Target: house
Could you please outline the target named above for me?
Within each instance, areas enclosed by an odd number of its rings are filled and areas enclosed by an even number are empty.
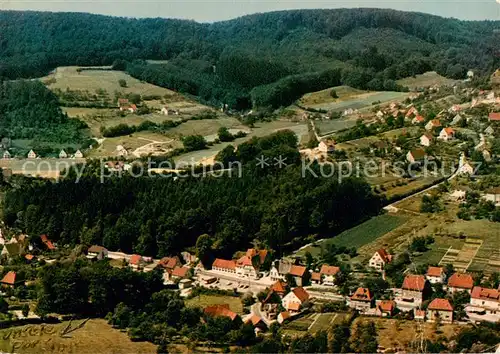
[[[204,310],[204,314],[208,316],[215,317],[226,317],[232,320],[233,322],[239,319],[239,315],[229,309],[229,304],[221,304],[219,305],[215,305],[206,307]]]
[[[468,70],[467,73],[467,78],[472,79],[474,76],[474,72],[472,70]]]
[[[499,122],[500,120],[500,112],[491,112],[489,115],[489,121],[492,122]]]
[[[45,235],[41,235],[40,238],[41,242],[45,245],[47,249],[51,251],[56,249],[56,246],[48,239],[47,235],[43,234]]]
[[[430,120],[425,126],[425,129],[429,131],[431,131],[437,128],[441,127],[441,123],[439,119],[432,119],[434,120]]]
[[[139,271],[143,269],[144,268],[144,264],[145,262],[142,256],[135,254],[131,256],[129,260],[129,264],[132,269],[136,271]]]
[[[496,187],[498,188],[492,188],[485,191],[485,194],[482,195],[481,198],[487,201],[491,201],[496,206],[500,206],[500,187]]]
[[[385,114],[383,111],[379,110],[376,114],[376,115],[378,118],[382,118]]]
[[[441,283],[439,284],[444,284],[446,276],[443,268],[441,267],[437,267],[429,266],[426,275],[426,279],[432,284],[436,284]]]
[[[360,287],[355,292],[350,298],[349,307],[357,310],[363,312],[369,310],[372,306],[374,297],[373,296],[369,289]]]
[[[435,298],[428,306],[426,315],[429,321],[434,322],[439,318],[442,322],[447,323],[453,323],[453,307],[447,299]]]
[[[413,116],[417,116],[418,115],[418,111],[413,105],[407,112],[405,116],[407,118],[409,118]]]
[[[468,162],[466,162],[459,166],[458,173],[460,174],[464,174],[473,175],[475,171],[473,166]]]
[[[0,255],[2,256],[6,255],[9,259],[10,258],[22,255],[24,253],[24,249],[22,245],[20,243],[16,242],[5,243]]]
[[[270,277],[272,281],[282,280],[286,280],[285,279],[286,274],[289,274],[292,265],[289,261],[283,260],[278,260],[280,261],[275,261],[270,271]]]
[[[459,291],[466,291],[470,294],[472,290],[474,285],[474,281],[471,275],[466,273],[454,273],[448,280],[448,282],[447,287],[449,292],[453,293]]]
[[[427,283],[426,278],[422,275],[407,275],[403,281],[402,290],[402,301],[412,303],[416,305],[420,306],[425,298],[426,294]]]
[[[382,271],[388,263],[390,263],[392,259],[392,256],[384,249],[378,249],[374,254],[369,261],[369,267],[376,269],[378,271]]]
[[[218,259],[215,259],[212,265],[212,270],[220,272],[228,273],[232,273],[235,274],[236,272],[236,262],[232,260],[228,260],[222,259],[216,258]]]
[[[7,150],[5,150],[3,154],[3,159],[10,159],[11,157],[11,155],[9,151]]]
[[[29,160],[30,159],[35,159],[37,157],[36,153],[32,150],[30,150],[27,156]]]
[[[120,107],[120,111],[126,111],[130,113],[134,113],[137,112],[137,106],[135,104],[132,104],[128,105],[124,105]]]
[[[421,136],[420,139],[420,144],[423,146],[429,147],[434,138],[433,135],[428,132],[427,132]]]
[[[254,327],[256,332],[259,332],[267,330],[267,326],[265,322],[264,322],[262,318],[256,315],[252,315],[246,322],[247,323],[251,323]]]
[[[291,316],[290,312],[286,311],[282,312],[277,316],[277,321],[280,325],[281,324],[285,322],[291,318]]]
[[[12,288],[24,282],[20,280],[19,279],[17,275],[16,272],[12,271],[9,271],[2,279],[0,282],[3,287],[10,287]]]
[[[26,261],[29,263],[36,261],[36,259],[37,257],[31,254],[26,254],[25,257]]]
[[[424,160],[426,156],[426,154],[424,150],[420,148],[415,148],[407,153],[406,158],[408,162],[413,163],[420,162]]]
[[[483,157],[485,161],[490,162],[492,159],[491,153],[487,150],[485,148],[482,152]]]
[[[442,129],[438,137],[438,139],[445,141],[449,141],[453,139],[455,135],[455,131],[452,128],[448,127]]]
[[[334,152],[335,150],[335,141],[329,140],[325,141],[321,141],[318,145],[318,149],[320,152],[329,153]]]
[[[184,266],[176,266],[172,271],[170,275],[172,280],[180,279],[184,279],[188,277],[189,277],[189,272],[191,268]]]
[[[309,299],[309,295],[306,290],[302,287],[296,287],[286,295],[282,298],[282,306],[288,311],[292,313],[299,312],[304,303]]]
[[[454,105],[448,109],[448,113],[456,113],[460,111],[461,111],[462,108],[458,105]]]
[[[170,274],[176,267],[182,266],[182,264],[180,261],[179,257],[176,256],[172,257],[162,257],[158,263],[158,267],[160,267]]]
[[[284,281],[280,280],[278,280],[271,286],[270,290],[278,295],[282,298],[284,297],[288,290],[287,291],[288,286],[287,285]]]
[[[190,279],[181,279],[178,284],[179,289],[187,289],[192,287],[193,281]]]
[[[244,277],[251,277],[257,279],[259,276],[259,272],[260,268],[265,262],[268,255],[268,250],[257,250],[252,248],[248,249],[244,256],[240,257],[236,262],[236,271],[237,275]]]
[[[414,320],[420,321],[424,321],[426,316],[426,311],[424,310],[418,309],[414,309]]]
[[[453,119],[450,124],[452,125],[456,125],[460,123],[462,120],[463,119],[461,115],[459,114],[457,114]]]
[[[74,155],[74,158],[80,159],[84,157],[83,153],[79,150],[77,150]]]
[[[61,150],[59,154],[59,158],[63,159],[68,157],[67,153],[63,150]]]
[[[289,273],[294,279],[297,286],[302,286],[304,281],[305,276],[307,272],[307,271],[306,267],[298,265],[292,265],[290,269]]]
[[[165,115],[167,116],[169,115],[169,111],[168,106],[164,106],[164,108],[163,106],[160,112]]]
[[[483,309],[486,314],[496,315],[500,315],[500,290],[496,289],[484,288],[479,286],[475,286],[472,290],[471,295],[470,304],[475,307]]]
[[[311,275],[311,283],[314,284],[318,285],[321,284],[321,273],[317,272],[312,272]]]
[[[336,275],[340,272],[340,268],[336,266],[332,266],[324,264],[323,264],[321,268],[319,273],[320,273],[322,280],[322,284],[325,285],[330,286],[334,286],[336,281]]]
[[[412,119],[412,124],[414,124],[415,125],[424,123],[425,121],[424,117],[420,115],[418,115]]]
[[[94,245],[88,249],[86,258],[90,259],[94,259],[101,260],[107,258],[108,254],[108,250],[102,246]]]
[[[492,126],[492,125],[488,126],[484,131],[484,133],[491,136],[492,134],[493,136],[495,132],[493,127]]]
[[[395,301],[391,300],[382,300],[378,302],[377,302],[376,306],[377,310],[377,314],[382,317],[392,317],[396,308],[396,304]]]

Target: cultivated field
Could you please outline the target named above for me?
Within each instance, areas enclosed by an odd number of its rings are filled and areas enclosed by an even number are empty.
[[[347,109],[355,109],[360,110],[373,107],[373,103],[377,102],[377,104],[390,102],[391,101],[401,101],[408,97],[409,93],[388,91],[386,92],[368,92],[350,96],[349,98],[336,102],[332,102],[315,104],[308,106],[309,108],[322,109],[330,111],[343,111]]]
[[[218,295],[207,295],[203,294],[187,300],[186,301],[186,306],[193,307],[197,307],[204,308],[208,306],[217,305],[229,304],[230,309],[235,312],[239,314],[243,314],[243,306],[239,297],[226,296]]]
[[[426,73],[412,77],[405,78],[397,81],[397,83],[403,86],[407,87],[411,90],[414,90],[418,88],[429,87],[436,85],[441,86],[452,86],[457,81],[450,79],[446,78],[440,75],[435,72],[426,72]]]
[[[105,320],[93,319],[88,321],[80,320],[55,324],[28,325],[20,327],[14,327],[0,330],[0,351],[4,352],[21,353],[87,353],[91,354],[108,353],[156,353],[156,346],[151,343],[145,342],[134,342],[130,340],[127,334],[112,328]]]
[[[309,251],[314,256],[319,254],[321,247],[324,247],[328,244],[334,244],[337,246],[354,247],[358,249],[364,245],[371,243],[376,239],[388,233],[402,225],[407,221],[407,218],[403,216],[396,216],[384,214],[375,217],[363,223],[343,232],[336,236],[317,243],[304,248],[297,252],[298,255],[302,255]]]

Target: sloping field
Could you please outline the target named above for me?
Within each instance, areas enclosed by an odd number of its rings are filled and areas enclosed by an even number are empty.
[[[328,110],[329,111],[343,111],[347,109],[354,109],[361,110],[368,107],[372,107],[375,102],[383,103],[391,101],[401,101],[405,99],[410,94],[403,92],[396,92],[388,91],[386,92],[370,92],[352,96],[348,99],[342,101],[326,103],[316,104],[309,106],[311,108]]]
[[[336,86],[338,87],[333,87],[323,90],[306,94],[299,100],[299,104],[303,106],[310,107],[315,105],[328,103],[341,102],[347,100],[351,98],[359,95],[368,93],[368,91],[359,90],[348,86]],[[334,98],[331,93],[334,89],[338,97],[339,98]]]
[[[440,75],[435,72],[427,72],[421,75],[417,75],[414,77],[410,77],[398,80],[397,83],[403,86],[407,87],[411,90],[414,90],[418,88],[429,87],[436,85],[441,86],[451,86],[458,81],[450,79],[444,77]]]

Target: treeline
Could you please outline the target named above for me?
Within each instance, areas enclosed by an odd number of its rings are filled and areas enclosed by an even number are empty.
[[[69,119],[67,115],[63,113],[59,106],[57,97],[41,83],[37,81],[0,81],[0,136],[7,137],[14,139],[35,139],[39,141],[55,142],[60,143],[79,143],[83,141],[85,137],[82,130],[87,128],[86,124],[78,120],[73,119]]]
[[[131,126],[124,123],[121,123],[115,126],[107,127],[101,126],[101,134],[105,137],[115,137],[133,134],[133,133],[137,132],[146,131],[153,131],[164,132],[181,124],[182,124],[182,121],[171,121],[167,120],[160,123],[157,123],[147,120],[136,126]]]
[[[369,185],[358,178],[344,178],[340,184],[336,177],[327,178],[315,177],[313,173],[303,173],[297,148],[297,138],[293,132],[283,131],[261,139],[254,138],[238,147],[237,156],[243,165],[240,179],[237,173],[214,177],[190,177],[174,179],[158,176],[154,178],[124,176],[120,178],[108,177],[100,184],[100,166],[98,161],[86,165],[83,176],[78,183],[71,177],[57,183],[34,179],[19,179],[18,186],[7,191],[4,200],[4,220],[7,225],[15,226],[32,235],[45,233],[61,244],[101,244],[111,250],[119,250],[157,257],[179,252],[195,245],[200,235],[208,233],[212,254],[229,257],[236,251],[244,249],[255,239],[278,252],[303,244],[306,237],[313,234],[333,235],[380,211],[381,197],[374,196]],[[265,169],[256,165],[256,158],[265,155],[273,163],[275,158],[283,157],[288,165],[280,169],[277,165],[271,164]],[[321,176],[320,167],[315,163],[309,167]],[[227,161],[234,159],[234,147],[232,153],[225,150]]]
[[[393,80],[433,70],[445,76],[459,79],[464,78],[466,71],[473,68],[478,75],[491,73],[499,64],[495,34],[499,21],[462,21],[423,14],[374,9],[338,9],[334,10],[299,10],[275,12],[246,16],[233,20],[210,24],[199,24],[192,21],[153,19],[125,19],[86,14],[19,12],[0,12],[0,76],[11,78],[42,76],[55,67],[62,65],[110,65],[116,62],[115,68],[128,71],[137,78],[199,97],[203,101],[216,105],[226,104],[238,110],[251,107],[250,92],[256,87],[277,83],[272,86],[256,90],[255,97],[270,96],[262,104],[272,103],[274,107],[288,103],[287,93],[298,94],[298,88],[288,88],[296,83],[299,75],[319,75],[326,70],[342,69],[341,83],[360,88],[392,90],[400,89]],[[141,61],[128,65],[124,63],[146,58],[168,60],[168,64],[156,65]],[[279,93],[270,93],[284,89],[283,100],[277,99]],[[317,86],[312,89],[321,89],[326,87]]]

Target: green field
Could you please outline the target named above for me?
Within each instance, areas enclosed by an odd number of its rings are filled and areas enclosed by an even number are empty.
[[[343,232],[335,237],[327,239],[322,242],[318,242],[316,246],[312,245],[302,249],[297,253],[300,255],[308,251],[314,256],[320,254],[320,249],[328,244],[334,244],[337,246],[353,247],[358,248],[371,242],[396,228],[406,222],[407,218],[402,216],[396,216],[384,214],[374,217],[367,221],[350,229]]]
[[[374,92],[366,93],[356,96],[352,96],[351,98],[344,101],[312,105],[311,108],[328,110],[329,111],[342,111],[348,109],[355,109],[360,110],[369,107],[373,107],[373,103],[380,101],[380,103],[391,101],[401,101],[408,97],[409,93],[399,92],[395,92],[390,91],[386,92]]]
[[[243,306],[239,297],[226,296],[220,295],[207,295],[204,294],[197,296],[190,299],[186,300],[186,306],[193,307],[197,307],[204,308],[208,306],[228,304],[231,310],[239,314],[243,314]]]
[[[403,86],[405,86],[412,90],[422,87],[428,87],[436,85],[442,86],[443,85],[452,86],[457,81],[450,79],[446,78],[440,75],[435,72],[427,72],[421,75],[417,75],[414,77],[410,77],[398,80],[397,83]]]
[[[354,127],[356,123],[356,121],[352,119],[346,120],[348,119],[336,119],[334,120],[323,120],[315,122],[315,126],[320,130],[319,135],[321,136],[325,134],[332,133],[337,131],[346,129]]]
[[[303,106],[309,107],[320,104],[331,103],[335,102],[335,103],[347,100],[353,97],[369,93],[369,91],[365,91],[357,89],[347,86],[339,86],[335,87],[332,87],[324,90],[308,93],[303,96],[299,101],[299,104]],[[332,98],[331,94],[332,89],[337,93],[338,98]]]

